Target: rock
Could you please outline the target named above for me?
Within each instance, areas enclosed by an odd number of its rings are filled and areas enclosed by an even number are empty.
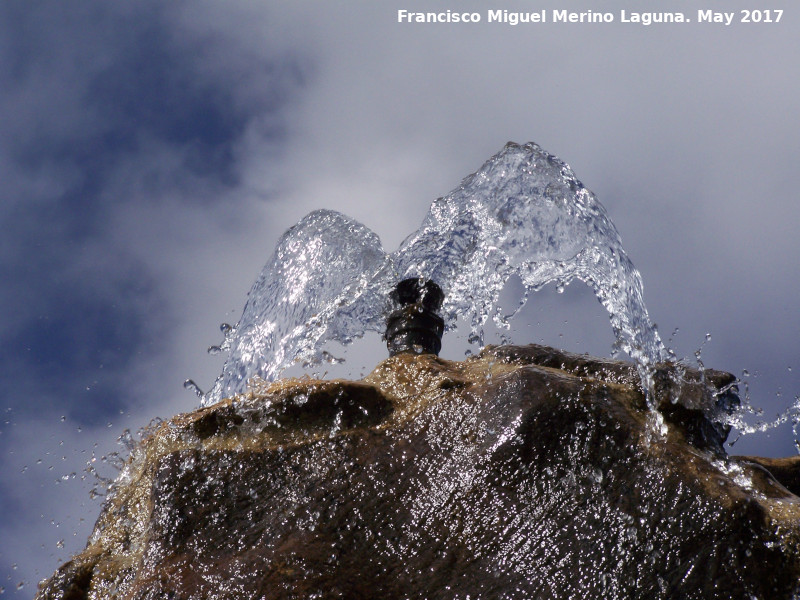
[[[711,420],[737,403],[734,377],[717,371],[678,371],[675,365],[659,365],[654,378],[656,412],[649,410],[631,364],[564,353],[538,346],[487,348],[481,355],[457,364],[428,355],[401,354],[385,360],[362,382],[302,380],[256,383],[249,394],[173,418],[147,434],[132,454],[103,509],[86,549],[39,587],[39,599],[98,599],[459,598],[600,598],[775,599],[795,597],[800,579],[800,505],[797,460],[726,457],[722,444],[728,431]]]

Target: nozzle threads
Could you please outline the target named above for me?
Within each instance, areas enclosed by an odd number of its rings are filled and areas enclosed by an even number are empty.
[[[392,298],[401,306],[388,316],[385,337],[390,356],[405,352],[418,354],[429,353],[437,355],[441,349],[441,341],[444,330],[444,320],[437,313],[443,303],[444,295],[440,287],[434,281],[413,278],[400,281],[392,293]]]

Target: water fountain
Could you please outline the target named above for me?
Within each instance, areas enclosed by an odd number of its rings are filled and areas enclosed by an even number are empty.
[[[490,317],[498,327],[509,329],[509,320],[497,302],[507,280],[516,274],[524,285],[520,308],[532,293],[553,282],[562,287],[575,278],[589,285],[607,311],[619,347],[634,359],[646,390],[650,389],[652,365],[666,358],[666,352],[644,306],[641,277],[623,249],[619,234],[597,198],[584,187],[567,165],[532,142],[524,145],[510,143],[447,195],[434,201],[421,226],[391,254],[385,253],[376,234],[348,217],[325,209],[310,214],[283,235],[274,253],[253,286],[239,323],[228,332],[223,347],[230,352],[222,374],[202,400],[203,407],[244,391],[254,376],[271,382],[285,369],[295,363],[317,364],[327,358],[323,347],[332,340],[346,344],[372,330],[383,335],[386,318],[397,305],[387,300],[398,281],[415,278],[434,281],[443,288],[445,298],[442,308],[444,321],[451,329],[460,316],[470,323],[470,340],[482,346],[484,325]]]
[[[672,365],[643,304],[641,281],[603,207],[563,163],[534,144],[509,144],[448,195],[435,201],[420,227],[389,255],[373,232],[334,211],[315,211],[286,232],[251,290],[240,321],[226,330],[227,363],[199,409],[155,426],[133,450],[108,497],[86,550],[62,567],[40,590],[39,600],[82,597],[256,599],[352,597],[411,598],[698,598],[797,598],[800,584],[800,461],[727,456],[722,445],[729,430],[727,416],[738,402],[735,377],[723,372]],[[498,305],[499,292],[512,275],[524,283],[521,302],[548,283],[586,282],[606,309],[619,347],[631,356],[633,363],[573,354],[537,345],[486,347],[460,363],[437,357],[443,332],[465,317],[472,341],[483,347],[482,330],[489,319],[504,329],[511,324]],[[390,355],[361,381],[279,377],[296,362],[317,364],[330,358],[324,347],[331,342],[346,344],[368,332],[384,335]]]

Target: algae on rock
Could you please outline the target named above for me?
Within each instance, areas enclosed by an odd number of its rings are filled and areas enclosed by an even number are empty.
[[[112,495],[107,500],[87,547],[40,587],[38,599],[345,598],[793,598],[800,580],[800,464],[794,459],[770,460],[727,456],[722,446],[727,430],[712,418],[737,404],[733,376],[714,371],[680,373],[673,365],[659,365],[654,378],[659,418],[649,411],[632,364],[570,354],[534,345],[491,347],[463,362],[403,354],[384,360],[364,381],[289,380],[257,385],[247,394],[175,418],[152,431],[134,450]]]

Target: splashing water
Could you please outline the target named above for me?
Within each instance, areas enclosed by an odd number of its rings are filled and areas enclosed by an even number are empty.
[[[282,370],[299,360],[313,365],[327,358],[322,348],[331,339],[347,344],[367,330],[381,331],[381,317],[392,280],[391,261],[382,248],[378,237],[366,227],[335,211],[319,210],[305,217],[282,236],[273,255],[252,287],[240,321],[226,336],[229,355],[221,375],[201,403],[207,405],[244,391],[248,381],[256,376],[269,381],[277,378]]]
[[[213,388],[201,398],[203,407],[245,391],[250,378],[276,379],[284,369],[299,361],[313,366],[330,357],[322,348],[332,340],[346,344],[370,331],[383,333],[386,315],[392,308],[388,294],[399,279],[418,277],[435,280],[445,292],[443,315],[451,330],[459,316],[470,320],[470,342],[483,344],[483,327],[490,317],[500,328],[510,327],[497,301],[508,278],[517,275],[525,288],[519,307],[524,305],[529,294],[552,282],[561,288],[575,278],[588,284],[608,313],[618,346],[636,361],[645,391],[651,387],[651,366],[665,358],[666,351],[644,305],[641,277],[622,247],[620,236],[599,201],[584,187],[567,165],[532,142],[522,145],[510,143],[449,194],[433,203],[420,228],[409,236],[393,254],[385,253],[377,236],[366,227],[335,211],[323,210],[312,212],[282,236],[274,253],[253,286],[239,323],[227,333],[223,346],[230,354]]]

